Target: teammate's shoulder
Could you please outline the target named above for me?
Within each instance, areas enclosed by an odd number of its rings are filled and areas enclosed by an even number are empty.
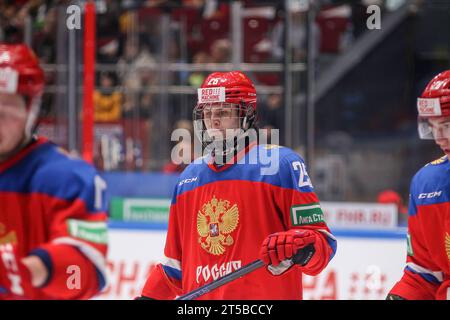
[[[62,183],[74,183],[77,181],[92,181],[93,176],[97,174],[97,170],[93,166],[77,156],[71,154],[64,149],[57,145],[49,142],[50,146],[45,153],[41,155],[40,164],[33,178],[47,182],[47,185],[56,185]]]
[[[70,154],[59,146],[52,144],[44,150],[40,156],[38,165],[29,183],[31,190],[40,194],[45,195],[56,201],[70,201],[78,200],[84,203],[88,212],[97,212],[105,210],[106,206],[105,197],[97,198],[99,191],[103,192],[107,186],[101,178],[95,167],[76,156]],[[98,204],[97,199],[101,199],[101,205]]]

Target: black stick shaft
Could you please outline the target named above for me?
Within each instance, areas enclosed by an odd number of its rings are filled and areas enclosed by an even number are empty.
[[[215,289],[239,278],[251,272],[264,266],[264,262],[258,259],[247,265],[214,281],[199,288],[194,290],[187,294],[177,298],[176,300],[192,300],[197,298],[205,294],[206,294]]]

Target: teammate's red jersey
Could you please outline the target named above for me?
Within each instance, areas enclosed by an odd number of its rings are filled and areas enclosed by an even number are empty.
[[[403,277],[393,288],[390,293],[406,299],[450,299],[450,178],[450,164],[448,158],[444,156],[422,168],[414,177],[411,184],[408,225],[408,250],[407,261]]]
[[[106,208],[104,194],[105,184],[93,167],[81,160],[71,158],[55,145],[42,138],[34,140],[25,148],[12,158],[0,164],[0,244],[10,243],[16,247],[20,256],[36,255],[41,258],[49,272],[48,277],[42,287],[33,289],[32,296],[22,298],[45,299],[82,299],[89,298],[98,293],[105,284],[105,257],[107,249]],[[0,299],[8,299],[17,297],[4,283],[0,283]],[[70,275],[80,274],[80,279],[70,279]]]
[[[250,148],[249,152],[240,152],[237,163],[217,167],[208,163],[208,158],[190,164],[181,175],[175,190],[170,211],[169,224],[165,250],[166,261],[156,267],[150,275],[141,295],[156,299],[173,299],[221,277],[259,258],[259,253],[263,240],[270,234],[295,228],[312,230],[318,236],[315,245],[316,253],[306,266],[302,267],[296,265],[282,275],[274,276],[265,268],[260,269],[204,295],[200,299],[302,299],[302,272],[315,276],[324,269],[336,252],[336,241],[325,223],[318,199],[313,190],[302,159],[290,149],[271,145],[259,145]]]

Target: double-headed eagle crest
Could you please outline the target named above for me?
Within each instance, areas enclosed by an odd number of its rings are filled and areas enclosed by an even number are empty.
[[[198,240],[202,248],[214,255],[222,255],[226,250],[226,246],[231,246],[234,242],[234,241],[230,234],[236,229],[239,221],[239,211],[237,206],[235,203],[232,207],[228,200],[217,199],[214,195],[210,202],[204,204],[197,214],[197,230],[200,237]]]

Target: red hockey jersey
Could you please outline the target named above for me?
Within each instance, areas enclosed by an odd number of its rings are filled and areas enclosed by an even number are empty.
[[[450,164],[448,158],[445,156],[430,163],[421,169],[414,177],[411,184],[409,210],[407,244],[408,248],[406,265],[402,279],[393,287],[390,293],[408,299],[450,299]]]
[[[197,160],[188,166],[181,175],[175,190],[170,211],[169,224],[165,250],[166,261],[159,265],[151,273],[141,295],[156,299],[172,299],[179,295],[185,294],[233,271],[259,258],[259,254],[263,240],[270,234],[295,228],[312,230],[320,236],[315,244],[316,253],[308,264],[304,267],[296,265],[284,274],[274,276],[264,267],[205,295],[199,299],[302,299],[302,272],[312,275],[320,273],[334,256],[336,249],[336,241],[325,223],[318,199],[313,190],[302,159],[290,149],[271,145],[258,145],[249,148],[249,152],[241,152],[234,164],[228,164],[218,168],[209,163],[208,158]]]
[[[55,145],[42,138],[35,140],[12,158],[0,164],[0,244],[10,243],[16,246],[22,258],[31,254],[40,257],[50,273],[42,288],[35,288],[32,297],[15,297],[9,288],[0,282],[0,299],[22,298],[45,299],[79,299],[90,298],[101,290],[105,285],[105,257],[107,249],[106,204],[104,193],[106,186],[93,167],[81,160],[72,158]],[[79,279],[69,279],[70,275],[75,275],[78,270]]]

